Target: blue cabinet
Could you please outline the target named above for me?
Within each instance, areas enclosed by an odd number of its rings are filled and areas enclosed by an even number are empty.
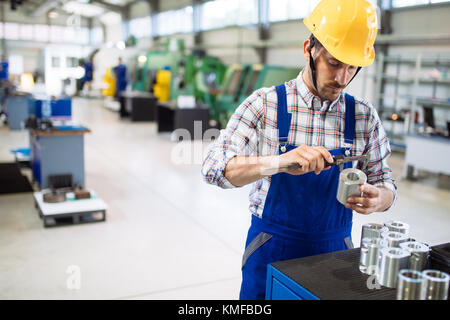
[[[266,300],[319,300],[319,298],[314,295],[297,283],[275,268],[271,265],[268,265],[267,281],[266,286]]]

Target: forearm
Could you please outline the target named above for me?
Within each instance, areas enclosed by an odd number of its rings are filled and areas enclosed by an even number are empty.
[[[279,173],[279,156],[256,156],[252,157],[242,156],[236,156],[227,163],[225,170],[225,176],[228,180],[231,183],[235,186],[240,187],[254,182],[264,177]]]

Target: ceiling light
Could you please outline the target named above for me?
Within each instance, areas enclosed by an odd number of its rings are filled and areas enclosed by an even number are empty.
[[[49,13],[48,11],[48,16],[50,19],[54,19],[58,17],[59,16],[58,12],[54,11],[50,11]]]

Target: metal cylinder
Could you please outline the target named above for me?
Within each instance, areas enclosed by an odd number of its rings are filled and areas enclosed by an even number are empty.
[[[378,263],[379,253],[380,249],[388,246],[387,240],[379,238],[363,238],[360,253],[360,259],[359,268],[361,272],[370,275],[375,274]]]
[[[423,277],[421,272],[414,270],[404,269],[399,271],[398,275],[397,294],[397,300],[421,300],[422,294],[422,289]]]
[[[361,247],[362,245],[362,240],[365,238],[381,238],[381,233],[389,231],[388,228],[380,224],[374,223],[367,223],[362,226],[361,239]]]
[[[409,226],[408,224],[401,221],[396,221],[392,220],[392,221],[385,222],[384,225],[385,226],[390,230],[388,231],[393,231],[405,234],[408,234],[409,232]]]
[[[388,242],[388,246],[391,247],[399,247],[399,244],[409,239],[410,238],[406,235],[405,234],[393,231],[387,231],[389,232],[384,232],[381,234],[381,238],[386,239]]]
[[[360,170],[353,168],[349,168],[344,170],[340,173],[339,180],[337,195],[337,199],[341,204],[345,204],[349,196],[355,195],[359,195],[361,194],[359,186],[363,184],[367,181],[367,177],[365,173]]]
[[[422,271],[422,270],[426,269],[428,261],[429,250],[430,250],[428,245],[418,242],[403,242],[398,245],[403,249],[409,251],[411,255],[409,261],[408,268],[412,270]]]
[[[449,285],[449,281],[450,277],[447,273],[437,270],[426,270],[422,272],[423,279],[422,290],[422,294],[421,298],[424,300],[447,300],[448,296]]]
[[[397,285],[398,272],[402,269],[407,269],[410,253],[407,251],[400,248],[393,248],[387,247],[385,248],[381,248],[380,252],[380,256],[378,262],[376,277],[377,277],[377,281],[380,285],[392,288],[395,288]]]

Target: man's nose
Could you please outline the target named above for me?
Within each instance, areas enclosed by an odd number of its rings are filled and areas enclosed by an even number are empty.
[[[335,77],[335,81],[341,86],[346,86],[347,84],[350,80],[351,76],[349,71],[347,67],[345,67],[338,70]]]

